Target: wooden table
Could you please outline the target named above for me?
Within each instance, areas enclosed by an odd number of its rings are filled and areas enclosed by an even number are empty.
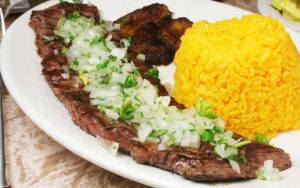
[[[64,148],[53,140],[39,129],[23,112],[14,101],[7,91],[5,90],[3,104],[4,110],[5,136],[8,177],[12,187],[93,187],[113,187],[115,188],[148,187],[121,177],[107,171],[77,156]],[[256,0],[224,0],[222,2],[256,12]],[[19,15],[11,15],[5,20],[8,27]],[[31,7],[45,1],[43,0],[33,0],[30,1]]]

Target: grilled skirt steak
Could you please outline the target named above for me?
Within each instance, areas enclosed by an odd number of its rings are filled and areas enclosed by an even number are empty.
[[[151,165],[174,172],[192,180],[199,181],[225,181],[255,178],[255,172],[259,167],[263,165],[264,161],[270,159],[274,161],[274,167],[284,170],[291,166],[289,155],[280,149],[263,143],[253,142],[241,148],[239,154],[245,156],[247,163],[239,162],[241,170],[240,174],[234,171],[227,160],[221,160],[218,155],[212,154],[213,146],[206,142],[202,142],[200,148],[196,149],[185,147],[173,146],[169,146],[163,151],[158,151],[158,144],[142,143],[132,140],[137,134],[133,126],[124,121],[110,122],[108,117],[104,114],[99,112],[96,107],[90,104],[89,93],[83,90],[83,85],[76,72],[69,71],[70,78],[63,78],[62,73],[67,73],[67,60],[62,52],[62,48],[66,47],[62,40],[58,38],[52,41],[45,42],[44,35],[54,35],[54,31],[59,20],[63,13],[70,14],[76,11],[87,17],[91,17],[97,21],[99,20],[99,16],[98,9],[91,5],[62,3],[40,11],[33,11],[31,16],[30,25],[36,35],[36,44],[38,54],[43,58],[42,63],[42,73],[56,96],[61,100],[68,110],[75,124],[88,133],[95,136],[99,136],[105,139],[119,143],[121,150],[126,152],[134,158],[138,163]],[[153,65],[143,65],[142,62],[135,62],[138,68],[141,68],[141,73],[145,79],[149,79],[160,88],[160,95],[168,95],[165,89],[160,83],[158,79],[152,79],[143,74],[144,71]],[[163,12],[165,16],[170,13],[164,4],[159,12]],[[155,22],[159,23],[166,16],[156,17]],[[136,24],[132,23],[134,26],[132,34],[138,32],[136,28]],[[174,104],[181,106],[175,100]],[[140,29],[144,25],[138,25]],[[129,17],[130,21],[135,20]],[[143,12],[138,13],[143,15]]]

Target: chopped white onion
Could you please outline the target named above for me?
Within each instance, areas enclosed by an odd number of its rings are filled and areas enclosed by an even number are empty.
[[[273,168],[273,160],[267,160],[263,162],[265,163],[264,164],[262,168],[261,166],[256,172],[257,177],[260,179],[270,181],[277,181],[281,179],[278,168]]]
[[[139,60],[144,61],[146,60],[146,56],[143,54],[138,54],[136,58]]]
[[[114,111],[109,109],[105,109],[104,111],[106,115],[115,120],[117,120],[119,118],[119,114],[118,113]]]
[[[240,167],[238,163],[239,162],[237,162],[233,160],[229,159],[230,164],[233,170],[239,174],[242,173],[240,171]]]
[[[77,19],[70,19],[66,18],[62,25],[59,25],[57,30],[55,30],[55,34],[63,38],[66,43],[72,42],[71,47],[65,52],[70,66],[64,68],[64,72],[61,77],[67,78],[70,76],[68,67],[75,71],[79,74],[80,79],[75,82],[77,86],[84,84],[84,89],[90,93],[91,104],[95,105],[109,117],[114,120],[120,119],[139,125],[137,133],[138,141],[145,142],[159,143],[158,149],[162,151],[166,147],[171,144],[196,148],[200,146],[201,142],[200,138],[205,130],[210,131],[213,135],[212,141],[216,145],[215,150],[222,158],[237,154],[237,149],[231,146],[240,141],[232,138],[232,132],[216,133],[215,124],[224,130],[224,122],[219,118],[212,120],[198,115],[195,109],[187,109],[181,110],[174,106],[170,106],[171,98],[168,96],[159,96],[157,87],[141,76],[133,62],[128,62],[127,54],[127,50],[130,43],[129,39],[122,39],[119,46],[112,41],[112,34],[106,35],[108,29],[110,31],[121,28],[119,24],[114,24],[111,22],[104,22],[104,24],[94,24],[94,20],[83,17]],[[145,54],[138,54],[136,58],[142,61],[146,60]],[[149,136],[153,132],[152,137]],[[232,166],[236,165],[232,162]]]
[[[142,124],[141,124],[139,129],[138,130],[138,136],[141,142],[145,142],[148,136],[152,131],[153,130],[151,126],[150,125]]]
[[[165,144],[160,143],[159,145],[158,143],[158,151],[162,151],[167,149],[165,148],[167,148]]]
[[[54,49],[53,52],[55,55],[58,55],[59,53],[57,49]]]
[[[65,79],[69,79],[70,78],[70,74],[68,73],[62,73],[61,76]]]
[[[107,140],[102,138],[103,137],[97,136],[96,135],[97,142],[102,146],[108,150],[111,154],[116,155],[118,151],[119,145],[119,143]]]

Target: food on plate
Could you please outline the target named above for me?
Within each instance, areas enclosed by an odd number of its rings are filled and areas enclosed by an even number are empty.
[[[172,13],[169,10],[167,6],[163,4],[156,3],[140,9],[138,9],[116,20],[114,23],[119,24],[121,28],[119,32],[120,37],[122,38],[126,38],[133,37],[140,29],[144,24],[149,23],[153,23],[158,26],[160,25],[165,18],[170,17],[171,17]]]
[[[163,43],[161,41],[157,40],[157,32],[159,27],[157,27],[154,23],[150,22],[143,25],[137,33],[132,37],[132,41],[129,47],[128,51],[130,58],[131,59],[132,59],[136,57],[140,54],[146,55],[145,56],[145,61],[150,64],[157,65],[166,65],[171,63],[174,57],[175,53],[175,51],[169,48]]]
[[[114,23],[120,25],[120,31],[111,33],[114,41],[120,41],[121,37],[122,38],[133,40],[128,50],[128,54],[130,59],[136,59],[137,56],[141,55],[145,55],[145,62],[150,64],[161,65],[166,65],[171,63],[174,57],[175,52],[178,48],[180,44],[180,38],[184,33],[185,30],[193,24],[186,18],[182,18],[172,19],[171,13],[165,5],[156,3],[142,8],[134,11],[116,20]]]
[[[281,131],[300,128],[300,56],[292,40],[281,24],[271,18],[253,14],[244,16],[240,19],[235,18],[227,20],[210,23],[203,21],[194,24],[192,28],[188,29],[186,33],[182,38],[182,43],[175,57],[176,70],[174,76],[175,83],[174,92],[175,99],[187,107],[193,106],[195,99],[202,98],[211,103],[214,111],[225,121],[226,129],[230,130],[249,139],[254,137],[258,132],[269,138],[274,136]]]
[[[292,21],[296,21],[299,22],[300,20],[300,1],[298,0],[271,0],[270,5],[271,3],[271,6],[278,10],[278,11],[282,13],[285,18]]]
[[[268,169],[273,171],[266,176],[276,176],[278,172],[291,166],[289,155],[280,149],[261,142],[247,140],[229,131],[225,131],[223,121],[214,114],[207,103],[202,100],[198,100],[195,108],[186,109],[167,95],[165,88],[159,83],[157,67],[145,61],[143,54],[139,54],[137,58],[130,60],[127,51],[130,46],[130,40],[126,38],[113,38],[112,30],[118,29],[122,30],[122,26],[105,21],[100,19],[96,6],[80,4],[61,3],[43,10],[33,12],[31,17],[30,24],[36,35],[36,42],[38,53],[42,58],[42,73],[54,93],[67,108],[75,124],[88,133],[112,143],[111,150],[115,153],[118,148],[133,157],[138,163],[152,165],[178,174],[195,181],[223,181],[255,178],[259,173],[265,176],[263,164],[268,160],[274,161],[272,165],[268,162]],[[134,33],[132,37],[142,30],[150,21],[146,21]],[[153,5],[141,9],[147,12]],[[136,30],[136,25],[132,22],[132,27]],[[158,11],[159,16],[162,11]]]
[[[186,29],[192,26],[193,22],[192,22],[188,19],[184,17],[180,17],[182,18],[172,19],[167,19],[163,22],[162,26],[159,31],[158,36],[159,34],[158,38],[162,40],[169,48],[175,51],[178,50],[178,49],[180,45],[180,37],[185,33]]]

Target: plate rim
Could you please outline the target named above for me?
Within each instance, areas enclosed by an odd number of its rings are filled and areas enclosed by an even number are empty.
[[[41,130],[58,143],[73,153],[88,161],[89,161],[98,166],[121,176],[135,181],[141,183],[152,186],[167,187],[171,185],[167,183],[163,184],[156,184],[151,177],[147,179],[143,178],[142,182],[141,179],[132,174],[128,173],[125,172],[127,171],[121,171],[117,169],[119,168],[114,168],[110,165],[106,165],[106,164],[99,165],[99,163],[96,163],[86,156],[82,153],[77,151],[69,145],[68,145],[62,141],[59,137],[59,135],[54,135],[48,131],[45,127],[44,123],[39,120],[39,118],[34,118],[37,117],[32,115],[33,111],[29,110],[29,107],[25,105],[17,95],[15,89],[7,79],[10,78],[6,75],[5,68],[3,69],[5,63],[2,63],[3,57],[3,55],[2,44],[6,44],[6,38],[4,37],[1,45],[1,49],[0,53],[1,57],[0,67],[2,75],[3,75],[3,80],[10,94],[14,99],[18,105],[25,113]],[[9,33],[11,29],[14,25],[19,23],[26,15],[31,14],[32,10],[38,9],[43,7],[44,8],[50,6],[55,3],[57,2],[55,1],[48,1],[30,9],[30,10],[21,16],[11,25],[7,31]],[[207,183],[200,182],[196,182],[197,186],[205,186],[206,184]],[[228,5],[222,4],[222,6],[229,6],[238,9],[239,8]],[[187,179],[183,180],[186,181],[191,182],[191,180],[185,180]],[[242,11],[244,11],[245,10],[240,9]],[[219,3],[217,2],[212,2],[215,3]],[[8,85],[6,84],[9,83]]]

